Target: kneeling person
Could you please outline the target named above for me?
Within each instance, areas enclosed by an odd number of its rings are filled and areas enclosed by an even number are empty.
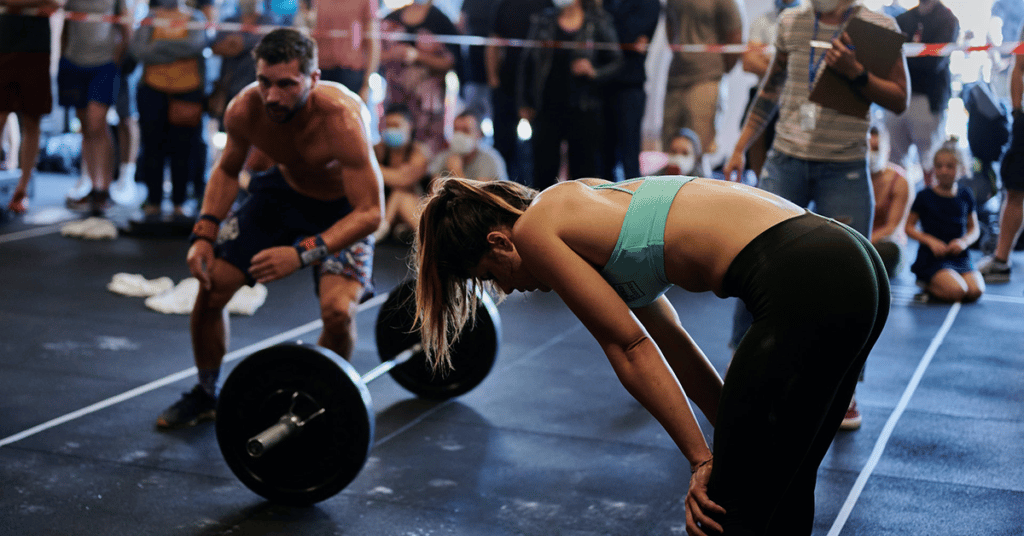
[[[278,29],[266,35],[255,49],[257,82],[245,88],[228,104],[224,119],[228,142],[211,174],[186,260],[192,273],[200,282],[200,290],[189,321],[199,384],[157,418],[158,428],[189,426],[214,417],[217,378],[228,343],[228,317],[224,307],[242,285],[271,282],[312,264],[324,327],[318,343],[350,360],[355,338],[354,314],[361,297],[370,290],[374,231],[382,220],[383,190],[381,174],[369,142],[368,111],[357,96],[336,83],[320,82],[315,42],[292,29]],[[259,149],[277,165],[251,179],[249,199],[233,214],[227,215],[239,189],[239,174],[251,148]]]

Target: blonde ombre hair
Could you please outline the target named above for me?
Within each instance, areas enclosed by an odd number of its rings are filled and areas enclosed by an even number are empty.
[[[475,317],[479,292],[496,291],[490,284],[472,276],[471,271],[490,249],[486,234],[497,228],[511,228],[537,195],[538,191],[511,181],[482,181],[454,178],[439,179],[424,202],[415,242],[413,259],[417,276],[416,291],[416,323],[429,361],[434,370],[442,372],[451,369],[450,349],[465,324]]]

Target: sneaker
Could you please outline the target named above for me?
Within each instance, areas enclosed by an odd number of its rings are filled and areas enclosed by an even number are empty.
[[[82,211],[91,209],[94,195],[91,189],[88,192],[81,196],[77,197],[72,197],[68,196],[65,200],[65,205],[69,210]]]
[[[861,414],[857,408],[856,399],[852,399],[842,422],[840,426],[840,430],[852,431],[860,428],[862,421]]]
[[[982,274],[983,278],[986,283],[1006,283],[1010,282],[1011,263],[1002,261],[991,255],[980,260],[977,266],[978,271]]]
[[[190,392],[184,393],[181,399],[162,413],[157,420],[157,427],[163,429],[173,429],[194,426],[202,422],[215,419],[216,398],[209,395],[200,385],[196,385]]]
[[[96,217],[103,216],[108,209],[112,208],[113,203],[107,190],[93,190],[91,193],[91,198],[89,207],[90,211],[90,215]]]

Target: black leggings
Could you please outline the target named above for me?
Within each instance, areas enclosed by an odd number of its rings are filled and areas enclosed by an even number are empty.
[[[816,472],[846,412],[862,368],[885,323],[891,302],[888,278],[878,253],[862,235],[840,223],[809,213],[773,226],[745,247],[729,267],[724,282],[724,291],[743,300],[754,316],[754,322],[738,346],[725,379],[714,436],[714,463],[709,485],[709,497],[728,511],[721,521],[726,535],[810,535],[813,525]]]

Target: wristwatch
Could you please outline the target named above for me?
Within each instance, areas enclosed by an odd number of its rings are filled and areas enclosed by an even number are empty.
[[[862,68],[862,71],[855,77],[850,80],[851,85],[856,88],[861,88],[865,87],[868,83],[869,79],[869,74],[867,68]]]

